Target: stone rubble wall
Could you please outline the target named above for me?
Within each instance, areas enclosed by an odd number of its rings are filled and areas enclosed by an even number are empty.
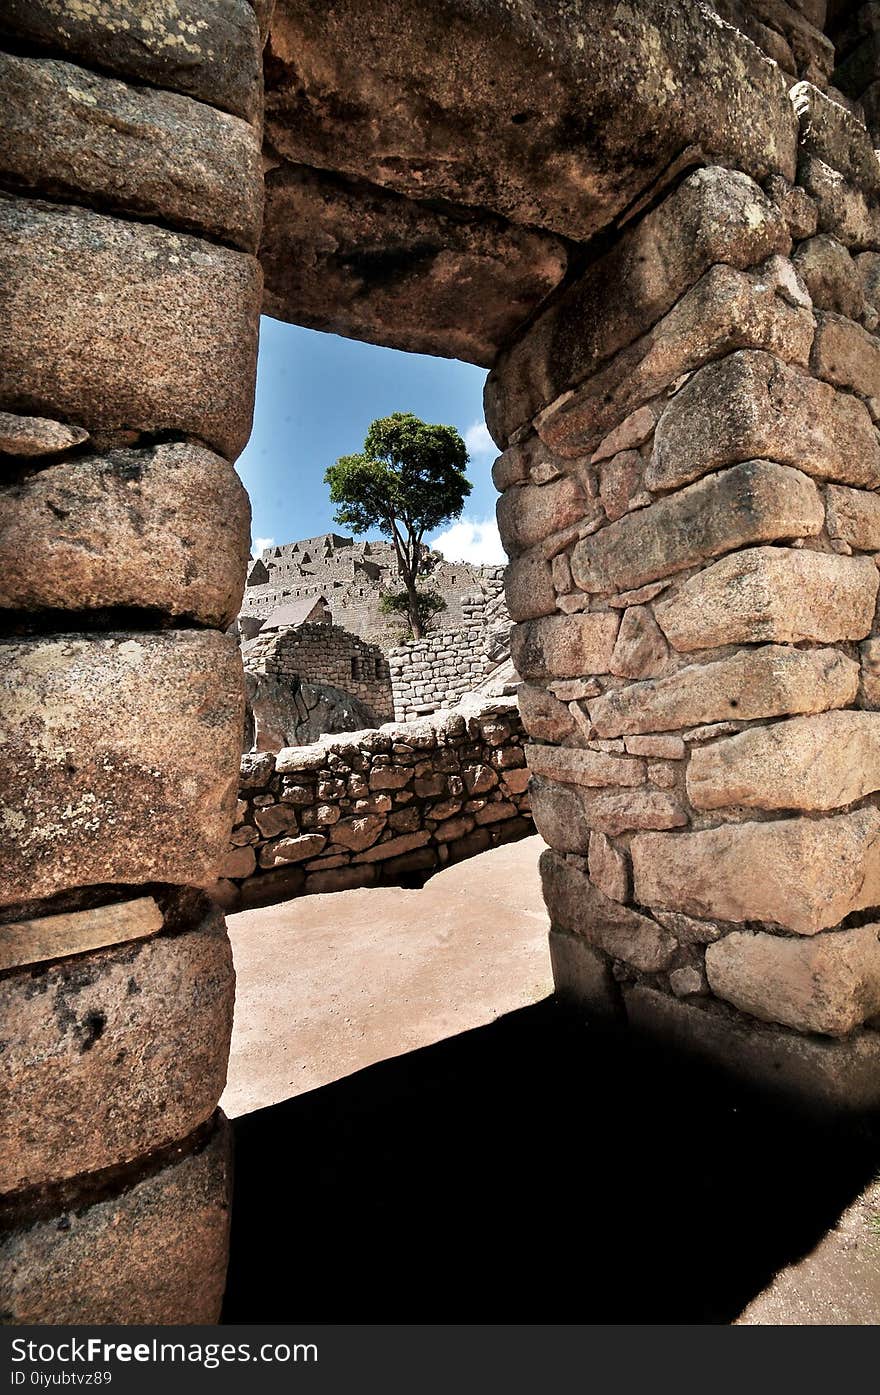
[[[473,690],[509,656],[509,618],[502,590],[494,593],[478,593],[462,601],[463,629],[430,631],[423,639],[391,650],[389,660],[395,720],[406,721],[454,706]]]
[[[378,725],[394,716],[394,707],[389,662],[380,647],[365,642],[339,626],[320,623],[305,623],[297,628],[261,634],[241,647],[245,671],[269,676],[289,683],[295,680],[314,684],[329,683],[353,695],[370,709]]]
[[[440,720],[385,725],[376,731],[324,737],[312,745],[243,755],[235,826],[220,881],[211,893],[229,910],[306,895],[425,877],[446,865],[532,833],[522,727],[515,699],[503,699],[446,712]]]
[[[816,88],[801,81],[791,92],[801,134],[796,184],[773,175],[763,183],[719,166],[698,169],[632,227],[505,350],[486,384],[487,420],[504,451],[494,466],[501,536],[512,559],[507,574],[512,656],[519,673],[535,823],[550,847],[541,860],[558,990],[595,1013],[652,1032],[816,1102],[876,1107],[880,1099],[880,642],[877,606],[880,539],[880,168],[864,124]]]
[[[191,0],[166,10],[132,0],[96,0],[86,7],[16,0],[4,6],[0,27],[12,51],[0,54],[5,120],[0,135],[0,1005],[6,1046],[0,1108],[0,1310],[13,1323],[214,1323],[219,1318],[229,1248],[230,1132],[216,1107],[224,1086],[234,998],[234,970],[223,917],[194,884],[215,877],[234,817],[243,712],[242,662],[226,631],[241,603],[250,536],[250,505],[232,464],[249,437],[260,317],[262,36],[248,0]],[[185,13],[185,41],[170,9]]]

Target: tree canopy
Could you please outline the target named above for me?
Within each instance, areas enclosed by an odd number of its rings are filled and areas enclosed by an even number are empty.
[[[370,424],[361,454],[342,456],[324,472],[332,503],[336,504],[335,521],[358,534],[375,528],[394,542],[400,572],[409,600],[409,623],[414,639],[422,638],[424,609],[419,606],[416,583],[424,535],[459,517],[472,487],[464,472],[469,458],[465,443],[454,426],[427,424],[411,413],[395,413]]]

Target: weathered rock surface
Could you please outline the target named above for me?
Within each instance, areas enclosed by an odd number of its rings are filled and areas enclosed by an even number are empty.
[[[90,0],[89,5],[73,5],[67,0],[5,0],[0,30],[15,38],[54,51],[61,50],[91,66],[194,97],[252,121],[259,114],[261,94],[261,49],[257,17],[248,0],[174,0],[172,5],[134,0]]]
[[[590,827],[612,836],[635,830],[663,830],[681,827],[688,823],[687,815],[677,799],[664,791],[648,788],[639,789],[619,791],[606,790],[596,791],[584,800],[585,816]]]
[[[710,664],[690,666],[664,678],[616,689],[588,702],[590,717],[600,738],[676,729],[733,718],[745,720],[804,712],[819,712],[854,702],[858,687],[858,666],[837,649],[801,650],[768,644]]]
[[[542,542],[552,534],[581,521],[587,508],[583,494],[577,482],[572,477],[563,477],[541,486],[527,484],[507,490],[497,501],[496,509],[499,531],[507,554],[515,555]]]
[[[548,845],[561,853],[587,854],[590,831],[585,812],[584,805],[576,788],[534,776],[528,783],[531,811],[537,830]]]
[[[556,996],[562,1003],[585,1012],[589,1019],[611,1025],[621,1016],[621,1002],[618,988],[613,978],[610,960],[579,936],[551,929],[549,935],[549,949]]]
[[[259,132],[247,122],[188,97],[143,86],[135,87],[63,61],[1,54],[0,79],[4,94],[4,121],[0,137],[0,170],[7,184],[79,203],[95,202],[104,210],[135,214],[215,238],[246,251],[256,252],[262,209],[262,177]]]
[[[247,494],[234,469],[224,460],[200,446],[177,443],[141,450],[121,450],[58,463],[0,486],[0,607],[27,610],[54,608],[74,611],[115,606],[157,609],[175,617],[189,616],[207,625],[226,626],[234,619],[241,603],[250,544],[250,507]]]
[[[626,586],[636,587],[749,543],[819,534],[824,525],[824,507],[816,485],[802,472],[764,460],[752,460],[698,482],[625,517],[576,543],[571,559],[572,574],[578,587],[591,593],[608,593]]]
[[[676,1049],[722,1069],[733,1076],[773,1093],[777,1099],[781,1091],[809,1110],[835,1113],[875,1110],[880,1102],[880,1033],[864,1031],[845,1041],[834,1041],[762,1025],[719,1004],[685,1002],[647,987],[626,984],[623,989],[626,1012],[631,1028],[662,1040],[665,1049]]]
[[[832,235],[853,250],[880,250],[880,207],[876,193],[866,193],[848,181],[846,177],[815,156],[805,154],[800,157],[798,165],[798,180],[815,201],[818,211],[819,230]]]
[[[510,620],[521,621],[552,615],[556,610],[556,594],[551,567],[539,549],[532,549],[509,562],[505,572],[505,597]]]
[[[853,803],[880,788],[880,712],[835,711],[817,715],[795,716],[767,727],[756,727],[693,751],[687,770],[687,793],[695,808],[712,809],[734,804],[766,809],[832,810]]]
[[[243,711],[240,659],[234,639],[216,632],[183,631],[156,633],[68,635],[5,641],[0,644],[0,786],[3,790],[0,904],[50,895],[65,888],[90,884],[159,881],[199,884],[213,878],[225,853],[235,809]]]
[[[0,454],[30,458],[36,458],[68,450],[88,440],[89,433],[81,428],[44,418],[18,415],[0,411]]]
[[[799,145],[802,151],[817,157],[846,177],[848,181],[865,190],[880,191],[880,165],[869,133],[864,124],[846,108],[809,82],[798,82],[790,91],[789,95],[799,119]]]
[[[551,693],[537,684],[521,683],[517,694],[520,714],[527,733],[537,740],[555,742],[563,740],[574,731],[575,724],[567,706]]]
[[[555,616],[515,625],[511,631],[511,656],[516,670],[523,678],[572,677],[607,671],[619,627],[619,616],[608,612]]]
[[[761,350],[743,350],[700,369],[667,406],[658,424],[645,482],[650,489],[673,489],[713,470],[750,458],[766,457],[819,478],[870,487],[880,484],[880,439],[866,407],[858,399],[794,369]]]
[[[689,175],[661,204],[618,238],[613,247],[584,271],[502,355],[487,384],[487,397],[496,416],[512,430],[565,390],[595,372],[603,362],[648,331],[713,264],[726,263],[745,269],[777,251],[786,253],[791,243],[783,217],[751,178],[727,169],[703,168]]]
[[[875,493],[832,485],[828,487],[826,494],[827,527],[830,537],[844,540],[854,548],[871,551],[880,550],[880,496]]]
[[[0,1243],[0,1303],[11,1324],[132,1325],[212,1324],[218,1322],[226,1278],[232,1181],[231,1131],[221,1113],[215,1127],[157,1155],[145,1169],[129,1169],[78,1188],[71,1185],[46,1194],[37,1192],[32,1213],[23,1204],[9,1213],[5,1237]]]
[[[805,939],[763,933],[733,932],[706,950],[706,970],[713,993],[743,1011],[769,1022],[779,1022],[797,1030],[843,1037],[880,1011],[880,927],[875,923],[845,930],[827,931]]]
[[[321,0],[281,1],[273,19],[267,64],[266,131],[273,147],[289,161],[359,176],[407,195],[496,211],[512,220],[585,240],[649,185],[685,147],[695,144],[720,163],[744,169],[758,179],[775,170],[793,176],[796,122],[781,76],[745,38],[721,26],[710,12],[666,0],[650,0],[623,12],[608,0],[579,0],[561,12],[530,4],[499,8],[483,0],[425,5],[402,0],[368,8],[356,0],[340,0],[330,15]]]
[[[796,549],[761,547],[727,556],[684,582],[675,595],[658,601],[654,614],[670,643],[679,652],[736,643],[813,641],[822,644],[863,638],[871,629],[878,584],[877,570],[870,558],[849,557]]]
[[[83,910],[44,916],[0,926],[0,970],[76,955],[111,945],[140,939],[155,933],[163,927],[163,915],[153,897],[146,896]]]
[[[765,920],[804,936],[840,923],[848,914],[880,903],[880,811],[872,807],[822,819],[792,818],[770,822],[746,823],[672,835],[655,833],[637,834],[631,845],[636,900],[641,904],[710,919],[715,917],[736,922]]]
[[[0,1174],[4,1192],[123,1163],[186,1135],[211,1116],[225,1084],[234,995],[234,971],[223,916],[206,901],[193,928],[87,953],[67,962],[11,973],[0,982],[0,1000],[7,1038],[0,1106],[13,1132]]]
[[[260,256],[266,280],[264,312],[282,320],[414,352],[437,354],[487,366],[493,364],[501,345],[563,278],[568,260],[565,246],[559,239],[483,213],[463,219],[364,181],[351,181],[325,171],[286,165],[269,173],[266,183],[266,209]]]
[[[669,651],[665,638],[647,606],[635,606],[624,610],[618,635],[608,671],[617,676],[633,678],[647,678],[662,674],[668,665]]]
[[[537,418],[536,427],[543,441],[562,456],[577,457],[592,450],[613,425],[707,361],[743,349],[763,349],[790,363],[807,365],[814,332],[814,320],[810,310],[779,295],[772,276],[751,275],[722,264],[712,267],[648,333],[615,356],[610,363],[574,390],[557,399]],[[486,419],[495,439],[500,441],[517,423],[497,406],[489,378],[485,398]]]
[[[629,872],[626,854],[611,841],[605,834],[598,831],[591,831],[588,848],[588,866],[590,880],[604,896],[621,903],[626,903],[629,892]]]
[[[846,317],[823,312],[817,314],[817,326],[811,361],[813,370],[821,377],[836,385],[858,393],[869,398],[880,397],[880,340]]]
[[[620,958],[643,972],[657,972],[667,968],[677,947],[676,939],[652,920],[605,896],[590,880],[583,859],[565,859],[555,852],[547,851],[541,855],[540,864],[544,896],[554,928],[582,936],[590,943],[614,958]]]
[[[645,783],[645,766],[642,760],[598,751],[534,745],[525,748],[528,768],[535,774],[567,783],[591,787],[618,786],[633,786]]]
[[[855,260],[844,245],[825,233],[803,242],[793,255],[793,263],[805,285],[816,308],[837,313],[856,320],[861,319],[867,308]]]
[[[69,418],[89,430],[172,430],[198,436],[231,461],[237,458],[250,432],[260,303],[260,272],[256,259],[196,238],[145,224],[122,221],[79,208],[0,196],[0,277],[8,288],[0,309],[0,403],[11,411]]]

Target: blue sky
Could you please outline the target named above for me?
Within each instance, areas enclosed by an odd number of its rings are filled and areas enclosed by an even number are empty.
[[[254,550],[332,530],[345,531],[334,523],[323,472],[338,456],[360,451],[371,420],[398,411],[411,411],[426,421],[455,425],[466,439],[471,457],[468,473],[473,485],[462,521],[429,540],[452,560],[503,561],[494,520],[496,496],[489,471],[497,452],[486,430],[481,405],[486,371],[462,362],[394,351],[262,318],[253,433],[236,467],[252,498]]]

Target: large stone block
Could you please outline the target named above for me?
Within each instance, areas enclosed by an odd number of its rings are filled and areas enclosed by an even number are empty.
[[[667,1049],[676,1049],[778,1098],[781,1093],[809,1111],[839,1113],[874,1111],[880,1104],[880,1033],[865,1030],[842,1042],[766,1026],[719,1004],[684,1002],[645,986],[627,985],[623,988],[628,1024]]]
[[[633,786],[644,784],[646,778],[644,761],[638,758],[611,754],[599,751],[530,744],[526,748],[527,765],[534,774],[566,783],[588,787]]]
[[[537,830],[548,845],[561,853],[587,853],[590,833],[583,802],[575,788],[533,776],[528,787],[531,812]]]
[[[232,466],[201,446],[175,443],[144,450],[121,450],[68,460],[0,485],[0,607],[20,610],[56,609],[76,611],[117,606],[159,610],[176,618],[190,617],[204,624],[225,627],[235,618],[241,603],[250,544],[250,506],[246,492]]]
[[[778,1022],[800,1031],[843,1037],[880,1012],[880,926],[875,923],[849,929],[823,932],[807,939],[736,930],[706,949],[706,971],[713,993],[738,1008],[766,1021]]]
[[[245,445],[251,426],[261,286],[260,267],[253,257],[147,224],[122,221],[79,208],[0,196],[0,276],[7,289],[0,310],[0,403],[10,410],[66,418],[90,430],[174,431],[199,437],[232,461]]]
[[[267,174],[266,209],[260,256],[266,279],[264,311],[279,319],[413,352],[436,354],[489,366],[495,361],[500,347],[563,278],[567,263],[566,247],[559,239],[484,213],[457,217],[375,185],[300,166],[284,166]]]
[[[800,243],[793,257],[793,262],[817,309],[831,311],[855,320],[862,320],[869,311],[856,260],[836,238],[825,233]]]
[[[826,492],[827,527],[831,538],[841,539],[854,548],[875,552],[880,550],[880,495],[863,490],[831,485]]]
[[[190,1133],[211,1115],[224,1088],[232,1022],[235,978],[223,914],[205,903],[193,910],[198,918],[189,929],[86,953],[65,962],[15,971],[0,982],[0,1009],[7,1039],[0,1096],[0,1110],[7,1121],[7,1145],[0,1171],[0,1191],[11,1191],[125,1163]]]
[[[880,191],[880,165],[867,128],[853,113],[809,82],[798,82],[790,91],[789,95],[799,119],[799,143],[801,150],[815,156],[845,176],[848,181],[865,190]]]
[[[531,3],[500,7],[485,0],[446,0],[427,6],[419,0],[389,0],[381,6],[338,0],[329,16],[323,0],[283,0],[277,6],[270,35],[266,106],[268,139],[285,159],[315,167],[337,169],[412,196],[498,212],[515,222],[554,230],[580,242],[607,225],[689,145],[760,178],[774,170],[793,175],[796,125],[781,76],[748,41],[699,6],[666,0],[645,0],[624,10],[610,0],[576,0],[561,10]]]
[[[693,751],[687,770],[687,792],[692,804],[702,810],[734,805],[766,809],[832,810],[853,803],[880,788],[880,712],[837,711],[808,716],[795,716],[767,727],[755,727]]]
[[[580,522],[587,511],[587,505],[579,485],[573,478],[564,476],[549,483],[539,486],[527,484],[507,490],[497,501],[496,510],[499,530],[506,553],[515,555],[542,542],[550,535]]]
[[[605,896],[589,879],[583,859],[561,857],[557,852],[547,851],[541,855],[540,864],[543,891],[553,927],[580,936],[613,958],[621,959],[644,973],[661,972],[668,967],[678,946],[673,936],[654,921]]]
[[[806,154],[799,159],[798,182],[811,196],[818,209],[818,226],[821,232],[832,235],[851,250],[880,250],[880,204],[876,193],[867,193],[850,182],[848,178],[814,156]]]
[[[794,466],[812,476],[871,488],[880,483],[880,439],[865,404],[759,350],[743,350],[699,370],[666,407],[656,429],[651,459],[644,480],[649,489],[673,489],[718,468],[751,458],[763,457]]]
[[[644,905],[709,919],[716,918],[737,922],[765,920],[804,936],[840,923],[848,914],[880,904],[880,811],[870,806],[851,813],[818,819],[806,817],[728,825],[696,832],[637,834],[631,844],[636,901]]]
[[[667,677],[618,688],[588,702],[589,714],[598,736],[605,738],[636,733],[681,729],[732,719],[747,720],[805,712],[819,712],[854,702],[858,689],[859,665],[836,649],[802,650],[768,644],[713,663],[686,667]]]
[[[524,683],[520,684],[517,695],[520,714],[527,733],[537,740],[555,742],[562,741],[575,730],[575,722],[566,704],[538,684]]]
[[[0,454],[27,459],[34,459],[63,452],[82,444],[89,439],[89,433],[80,428],[70,426],[50,419],[0,412]]]
[[[0,855],[0,905],[51,895],[65,888],[92,884],[160,881],[199,884],[213,879],[226,850],[235,810],[244,706],[239,653],[234,638],[214,632],[180,631],[159,633],[67,635],[6,640],[0,643],[0,778],[3,837]]]
[[[828,313],[819,313],[811,361],[813,371],[835,385],[856,392],[867,398],[880,397],[880,339],[845,317]]]
[[[746,550],[726,557],[688,579],[674,595],[655,604],[655,617],[674,648],[684,652],[729,644],[771,641],[795,643],[806,640],[822,644],[864,638],[871,629],[878,586],[877,570],[870,558],[841,556],[799,549],[764,547]]]
[[[200,233],[248,251],[256,252],[262,211],[262,175],[259,133],[245,121],[185,96],[141,86],[135,87],[59,60],[0,54],[0,81],[4,94],[4,121],[0,136],[0,171],[8,184],[80,203],[93,202],[106,211],[129,213]]]
[[[604,435],[630,413],[706,362],[742,349],[764,349],[789,363],[807,364],[814,333],[814,323],[805,292],[798,294],[804,303],[792,303],[791,287],[783,287],[785,295],[777,294],[777,279],[772,275],[749,274],[723,264],[712,267],[676,304],[650,332],[614,357],[609,364],[576,388],[558,398],[537,418],[537,431],[546,445],[564,457],[577,457],[594,449]],[[488,387],[485,399],[487,421],[495,439],[501,441],[514,422],[498,412]]]
[[[90,66],[144,82],[154,87],[181,92],[252,121],[259,115],[261,101],[261,48],[257,17],[248,0],[156,0],[89,0],[88,5],[73,4],[68,0],[5,0],[0,30],[23,42],[74,56]]]
[[[209,1325],[218,1322],[226,1277],[232,1181],[231,1130],[221,1113],[214,1123],[142,1164],[46,1191],[41,1189],[8,1203],[4,1213],[5,1235],[0,1244],[0,1303],[7,1323],[18,1325]]]
[[[608,671],[619,626],[619,616],[611,611],[567,616],[554,616],[515,625],[511,631],[511,655],[515,669],[523,678],[572,677]]]
[[[790,237],[782,215],[750,177],[726,169],[704,168],[689,175],[659,206],[623,232],[615,244],[549,305],[501,356],[486,388],[493,412],[511,428],[520,425],[570,387],[596,371],[603,362],[648,331],[713,264],[726,263],[744,269],[790,247]]]
[[[553,615],[556,610],[556,595],[551,568],[539,549],[533,549],[511,561],[505,570],[505,597],[510,618],[514,621],[521,621]]]
[[[825,524],[824,506],[816,485],[802,472],[763,459],[743,463],[661,499],[611,524],[576,543],[571,559],[572,576],[580,589],[599,594],[639,586],[750,543],[819,534]]]

